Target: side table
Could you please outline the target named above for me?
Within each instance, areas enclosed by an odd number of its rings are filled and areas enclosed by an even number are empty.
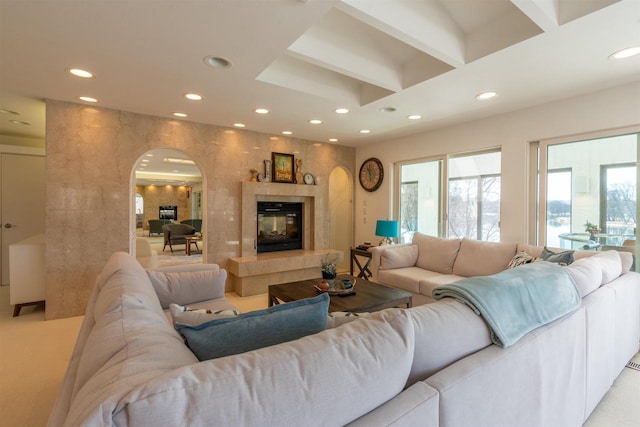
[[[367,280],[372,276],[372,272],[368,269],[372,259],[372,254],[368,251],[363,249],[355,248],[351,248],[350,253],[351,262],[350,263],[350,275],[354,277],[354,262],[359,270],[357,277]],[[366,262],[362,265],[360,260],[358,257],[366,258]]]

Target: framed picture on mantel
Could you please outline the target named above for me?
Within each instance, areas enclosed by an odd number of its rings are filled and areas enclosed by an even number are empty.
[[[294,167],[294,154],[289,154],[272,152],[273,182],[286,183],[294,183],[295,172]]]

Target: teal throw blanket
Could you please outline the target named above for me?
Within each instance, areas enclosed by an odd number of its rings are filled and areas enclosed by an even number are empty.
[[[530,331],[561,317],[577,309],[581,302],[581,297],[572,276],[561,266],[548,262],[535,262],[504,271],[491,276],[481,276],[468,278],[435,288],[432,294],[435,299],[453,297],[463,302],[484,318],[491,330],[491,338],[494,343],[505,348],[511,346]]]

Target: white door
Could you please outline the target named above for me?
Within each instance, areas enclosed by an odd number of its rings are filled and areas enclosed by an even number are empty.
[[[9,245],[34,235],[41,234],[45,232],[45,160],[44,156],[2,153],[0,166],[1,176],[0,227],[1,245],[1,269],[2,285],[9,285]]]

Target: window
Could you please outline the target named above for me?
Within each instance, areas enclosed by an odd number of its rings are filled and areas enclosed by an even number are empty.
[[[547,231],[546,244],[555,247],[561,247],[560,235],[570,232],[571,219],[572,181],[572,173],[571,169],[555,169],[548,172],[547,209]]]
[[[397,205],[401,230],[400,241],[404,243],[411,242],[415,231],[434,236],[463,237],[493,241],[500,241],[500,210],[501,178],[500,174],[501,152],[497,150],[485,152],[452,156],[398,164],[399,182]],[[445,215],[444,205],[447,209],[449,215]]]
[[[442,161],[439,159],[400,165],[400,194],[399,201],[400,241],[404,243],[411,242],[415,231],[431,235],[438,236],[441,214],[440,197],[441,167]]]
[[[542,141],[534,153],[538,158],[539,191],[535,201],[538,218],[536,238],[534,242],[538,244],[571,249],[587,249],[596,250],[626,247],[630,240],[635,251],[637,215],[637,193],[638,179],[637,175],[638,149],[640,134],[631,133],[574,141]],[[597,232],[589,232],[586,226],[587,222],[597,227]]]
[[[448,200],[448,225],[447,236],[451,238],[464,238],[491,241],[500,241],[500,205],[501,183],[500,169],[501,153],[497,152],[484,153],[453,157],[449,159]]]

